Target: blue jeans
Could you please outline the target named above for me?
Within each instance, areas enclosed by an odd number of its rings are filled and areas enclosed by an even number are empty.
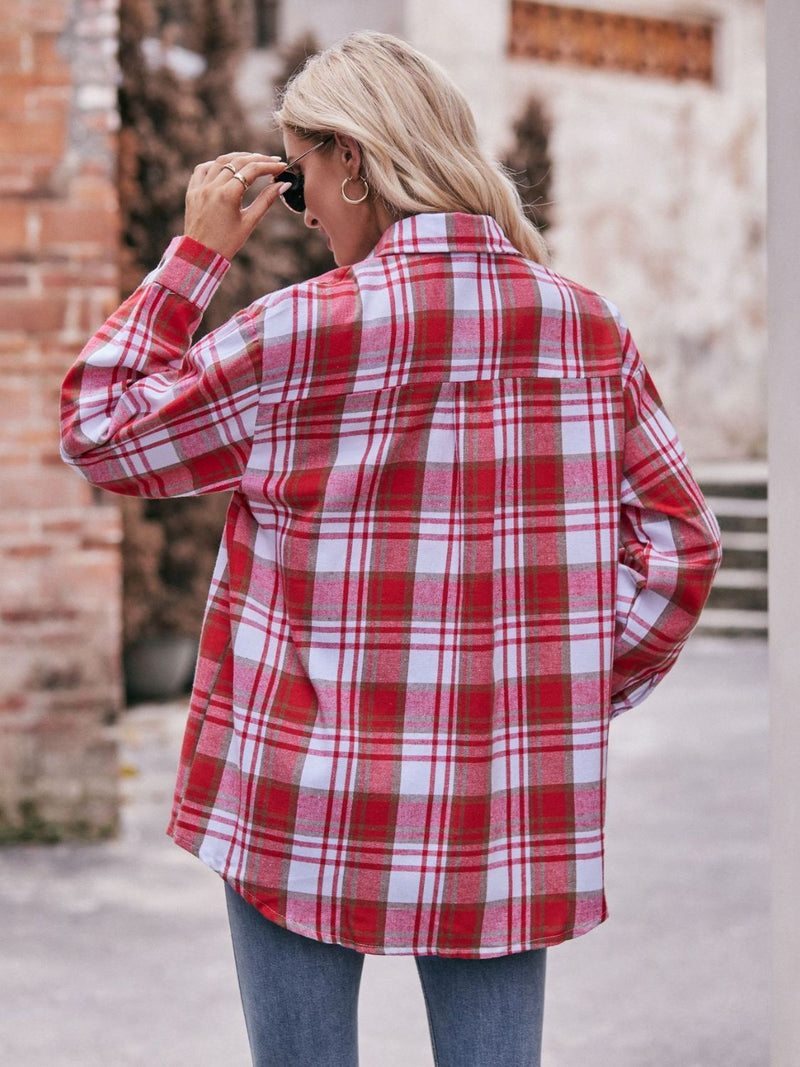
[[[265,917],[225,883],[226,898],[239,985],[254,1067],[358,1067],[357,1007],[364,954],[347,947],[320,942],[288,930]],[[539,949],[491,959],[463,959],[427,955],[414,956],[424,996],[435,1064],[444,1067],[540,1067],[546,949]]]

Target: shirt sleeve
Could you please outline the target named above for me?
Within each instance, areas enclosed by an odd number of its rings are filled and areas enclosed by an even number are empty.
[[[621,519],[616,601],[616,627],[611,699],[612,718],[639,703],[659,683],[673,665],[699,617],[721,561],[720,530],[688,468],[686,457],[653,383],[627,330],[623,330],[625,433],[621,488]]]
[[[248,462],[259,402],[263,346],[259,328],[260,318],[248,308],[192,347],[190,342],[204,311],[230,264],[227,260],[192,239],[174,238],[159,265],[93,336],[64,380],[61,396],[61,456],[93,484],[117,493],[150,497],[186,496],[232,489],[237,485]]]

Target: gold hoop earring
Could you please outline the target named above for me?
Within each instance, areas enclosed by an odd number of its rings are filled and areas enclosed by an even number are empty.
[[[347,177],[342,181],[341,192],[342,198],[349,204],[359,204],[366,200],[370,193],[369,185],[363,177],[359,176],[357,179]],[[345,188],[347,184],[352,181],[361,181],[364,186],[364,194],[358,199],[352,200],[346,195]]]

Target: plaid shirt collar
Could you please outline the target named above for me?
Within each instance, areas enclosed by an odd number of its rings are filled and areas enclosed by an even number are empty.
[[[368,257],[422,253],[486,253],[520,255],[519,251],[510,243],[498,224],[491,216],[462,213],[422,213],[401,219],[386,230]]]

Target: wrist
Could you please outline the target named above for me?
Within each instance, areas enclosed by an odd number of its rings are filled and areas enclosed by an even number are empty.
[[[185,231],[180,240],[186,243],[186,247],[199,256],[208,255],[215,257],[220,257],[230,262],[233,258],[237,250],[224,247],[225,243],[216,241],[205,235]]]
[[[218,286],[230,267],[230,260],[189,234],[185,234],[172,240],[159,267],[147,278],[195,304],[201,310],[205,310]]]

